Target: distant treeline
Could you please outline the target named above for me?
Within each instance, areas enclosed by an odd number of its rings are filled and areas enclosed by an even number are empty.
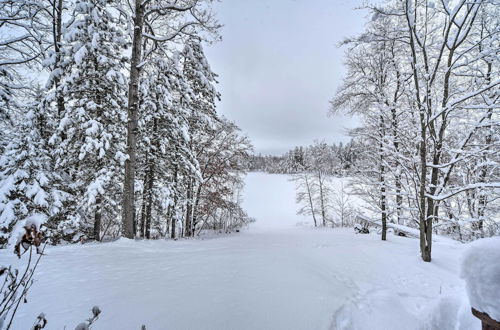
[[[290,150],[281,156],[265,155],[260,154],[248,156],[247,170],[252,171],[261,171],[269,173],[282,174],[291,174],[312,171],[319,163],[325,168],[328,174],[345,176],[343,175],[349,175],[355,172],[356,165],[358,158],[358,153],[356,143],[351,141],[346,144],[341,143],[337,144],[328,144],[324,142],[317,141],[313,144],[308,146],[298,146]]]

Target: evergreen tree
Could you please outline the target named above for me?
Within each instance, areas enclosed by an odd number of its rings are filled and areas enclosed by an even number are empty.
[[[25,108],[26,113],[25,119],[10,136],[10,141],[0,158],[0,247],[4,247],[9,242],[14,244],[19,234],[23,232],[22,227],[33,223],[39,230],[41,225],[45,223],[58,213],[65,198],[65,194],[57,189],[55,183],[57,179],[51,166],[50,148],[43,133],[44,119],[43,106],[38,102],[33,102]]]
[[[189,117],[188,117],[190,141],[190,148],[194,155],[201,155],[204,151],[205,145],[196,141],[205,141],[208,136],[214,136],[215,131],[219,129],[217,125],[218,120],[215,108],[215,102],[220,96],[215,87],[216,81],[216,76],[211,69],[206,59],[199,39],[195,38],[190,38],[186,43],[182,54],[183,58],[183,74],[186,80],[189,90],[189,98],[183,98],[183,103],[189,110]],[[197,178],[196,176],[186,177],[186,188],[187,194],[186,199],[185,232],[186,236],[192,236],[194,233],[194,224],[196,220],[195,210],[198,203],[198,198],[202,188],[203,180],[201,176]]]
[[[55,152],[57,156],[56,170],[65,172],[73,195],[71,208],[73,211],[68,218],[82,226],[85,234],[97,240],[101,239],[101,226],[103,221],[111,221],[117,217],[119,210],[118,203],[121,187],[120,174],[124,158],[124,133],[126,117],[125,108],[125,90],[126,80],[122,72],[125,61],[122,55],[128,40],[110,11],[108,0],[78,0],[75,5],[76,19],[65,36],[68,47],[67,52],[71,61],[62,77],[62,90],[67,102],[56,132],[50,141],[56,146]]]
[[[176,216],[178,210],[168,209],[172,204],[176,204],[180,191],[177,183],[180,176],[187,177],[199,176],[198,164],[189,145],[190,139],[187,118],[189,113],[184,105],[183,98],[189,98],[189,89],[183,76],[178,61],[178,55],[174,54],[171,59],[156,58],[146,70],[147,73],[141,83],[140,95],[141,103],[140,110],[142,119],[139,123],[140,133],[138,143],[139,147],[139,177],[143,176],[142,200],[140,218],[139,236],[151,238],[152,221],[155,204],[157,214],[163,214],[162,219],[167,213],[171,217]],[[164,224],[171,220],[167,219]]]

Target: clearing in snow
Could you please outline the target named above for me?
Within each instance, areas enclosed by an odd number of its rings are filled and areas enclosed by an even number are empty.
[[[470,313],[470,307],[465,297],[464,281],[459,278],[459,262],[463,249],[462,244],[445,241],[435,242],[432,263],[421,262],[418,240],[390,235],[384,243],[377,234],[358,235],[351,229],[316,229],[311,227],[308,218],[296,215],[294,184],[284,175],[249,173],[246,179],[244,207],[256,221],[240,233],[197,239],[173,241],[137,241],[122,239],[112,243],[48,247],[36,274],[36,282],[28,296],[28,303],[21,306],[14,324],[14,329],[29,329],[41,311],[47,316],[49,329],[71,329],[89,316],[92,305],[100,306],[102,313],[94,329],[139,329],[143,323],[149,329],[480,329],[480,324]],[[1,251],[2,259],[20,267],[24,260],[18,261],[10,251]]]

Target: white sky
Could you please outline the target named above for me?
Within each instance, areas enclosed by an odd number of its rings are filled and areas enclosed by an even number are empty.
[[[356,121],[350,118],[328,116],[329,101],[333,96],[344,74],[343,61],[344,49],[336,47],[344,37],[359,34],[364,26],[366,11],[354,9],[360,5],[361,0],[223,0],[215,5],[219,20],[224,26],[221,32],[223,41],[204,47],[213,70],[219,75],[219,89],[223,98],[218,107],[219,113],[236,122],[249,136],[254,144],[257,153],[280,154],[297,145],[307,145],[318,139],[333,142],[348,141],[345,131],[345,127],[352,127]]]

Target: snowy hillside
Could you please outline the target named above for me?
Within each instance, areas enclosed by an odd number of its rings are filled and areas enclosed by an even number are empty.
[[[28,329],[41,311],[47,316],[49,329],[71,329],[89,316],[91,307],[97,304],[103,311],[94,329],[139,329],[143,323],[149,329],[470,329],[480,328],[479,322],[474,319],[466,302],[464,284],[459,277],[459,262],[463,247],[457,243],[435,242],[432,264],[420,261],[418,240],[390,235],[385,243],[376,234],[356,235],[352,229],[315,229],[305,223],[307,219],[296,214],[294,186],[287,176],[251,173],[246,178],[244,209],[257,220],[242,232],[210,238],[173,241],[158,240],[136,241],[122,239],[113,243],[50,247],[37,270],[36,282],[16,318],[15,329]],[[1,261],[18,262],[10,252],[2,250]]]

